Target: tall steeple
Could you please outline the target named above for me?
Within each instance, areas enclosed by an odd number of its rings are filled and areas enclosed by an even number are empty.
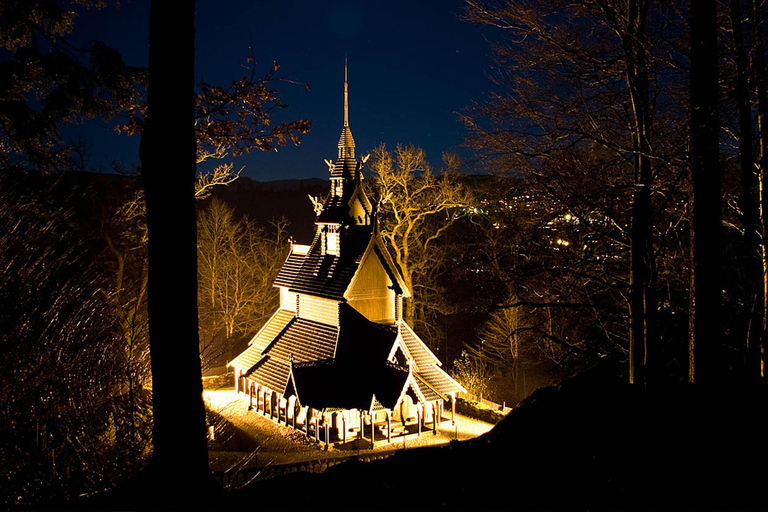
[[[349,115],[348,92],[348,69],[347,60],[345,56],[344,77],[344,115],[342,132],[338,144],[338,158],[341,159],[350,158],[354,160],[354,154],[355,142],[349,127]]]
[[[345,55],[344,92],[344,122],[343,127],[349,127],[348,108],[348,68],[347,59]]]
[[[316,226],[324,233],[336,234],[342,227],[346,229],[351,226],[357,226],[370,227],[372,207],[364,192],[360,182],[362,178],[361,170],[366,158],[359,162],[355,158],[355,142],[349,126],[348,64],[345,57],[344,74],[343,126],[338,145],[338,156],[335,162],[326,160],[330,173],[330,192],[318,214]],[[328,247],[341,247],[336,243],[328,243]]]

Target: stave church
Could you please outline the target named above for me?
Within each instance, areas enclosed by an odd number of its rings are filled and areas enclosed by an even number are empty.
[[[274,282],[280,293],[280,307],[251,340],[246,350],[227,365],[234,369],[236,389],[249,404],[249,408],[299,430],[326,446],[364,441],[374,445],[439,428],[440,421],[455,421],[455,395],[465,389],[441,368],[441,362],[403,319],[403,300],[411,296],[378,231],[376,213],[363,188],[361,171],[367,158],[355,159],[355,143],[349,124],[347,72],[345,67],[343,124],[336,162],[327,161],[330,173],[330,193],[323,203],[317,204],[313,242],[309,245],[292,244],[290,253]]]

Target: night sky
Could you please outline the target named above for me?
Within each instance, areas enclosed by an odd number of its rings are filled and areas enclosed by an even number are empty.
[[[275,121],[308,118],[314,125],[299,147],[287,146],[271,153],[254,153],[233,160],[237,169],[244,166],[243,175],[260,181],[328,176],[324,158],[336,158],[336,145],[342,125],[343,71],[345,53],[349,61],[350,123],[357,145],[357,155],[364,155],[383,141],[392,149],[398,143],[412,143],[425,149],[432,164],[439,165],[442,151],[453,150],[468,158],[470,154],[459,148],[466,134],[455,113],[490,89],[491,58],[487,38],[493,38],[492,30],[460,21],[461,0],[408,1],[404,0],[329,1],[287,0],[278,2],[247,0],[197,0],[196,74],[210,83],[224,85],[248,72],[244,67],[252,49],[261,70],[266,72],[274,59],[281,65],[280,74],[287,80],[277,85],[288,108]],[[99,39],[120,50],[127,64],[146,66],[149,0],[124,0],[120,6],[82,14],[76,29],[78,39]],[[82,136],[91,142],[90,168],[103,170],[113,158],[129,164],[138,163],[138,138],[119,137],[90,123],[67,133]],[[310,91],[290,81],[310,84]]]

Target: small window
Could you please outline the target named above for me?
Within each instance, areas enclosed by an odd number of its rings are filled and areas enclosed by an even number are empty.
[[[326,234],[326,248],[327,254],[339,255],[339,234],[336,232],[330,232]]]

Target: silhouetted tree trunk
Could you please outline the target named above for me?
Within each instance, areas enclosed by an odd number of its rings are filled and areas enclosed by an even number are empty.
[[[652,178],[651,157],[652,151],[649,139],[651,116],[649,99],[646,26],[648,6],[645,0],[632,0],[628,2],[627,26],[622,38],[627,62],[626,79],[630,97],[636,190],[633,199],[631,228],[630,283],[629,308],[630,318],[630,331],[629,378],[631,383],[644,386],[648,377],[649,357],[653,357],[656,333],[655,262],[652,239],[652,213],[651,194]]]
[[[753,0],[754,32],[755,39],[754,66],[754,73],[757,96],[758,166],[758,172],[760,187],[760,210],[762,225],[762,251],[763,273],[762,279],[763,295],[766,299],[763,305],[762,333],[760,341],[759,353],[760,363],[760,376],[765,376],[766,343],[768,342],[768,247],[766,243],[768,238],[768,98],[766,87],[765,43],[763,35],[764,25],[764,2],[757,0]]]
[[[759,375],[759,359],[758,350],[762,329],[762,312],[764,308],[764,292],[761,283],[760,243],[758,235],[759,207],[757,199],[758,183],[755,167],[752,121],[752,110],[750,102],[749,84],[748,55],[745,47],[742,0],[730,0],[729,10],[732,26],[736,71],[735,96],[739,119],[738,135],[740,156],[741,180],[740,206],[744,233],[742,250],[740,252],[741,264],[744,268],[749,322],[744,357],[745,372],[749,376]]]
[[[151,3],[148,105],[147,121],[140,148],[148,234],[148,304],[154,423],[154,450],[150,474],[163,479],[159,484],[171,494],[183,488],[183,496],[174,496],[174,500],[199,495],[201,482],[210,477],[207,449],[205,410],[203,403],[198,331],[195,191],[196,159],[194,80],[194,2],[175,3],[155,0]]]
[[[719,349],[722,345],[722,285],[721,281],[723,252],[721,205],[721,184],[719,158],[718,79],[716,0],[691,0],[691,57],[690,80],[691,115],[692,245],[691,306],[689,340],[689,381],[707,384],[713,383],[721,374],[722,359],[719,355]]]

